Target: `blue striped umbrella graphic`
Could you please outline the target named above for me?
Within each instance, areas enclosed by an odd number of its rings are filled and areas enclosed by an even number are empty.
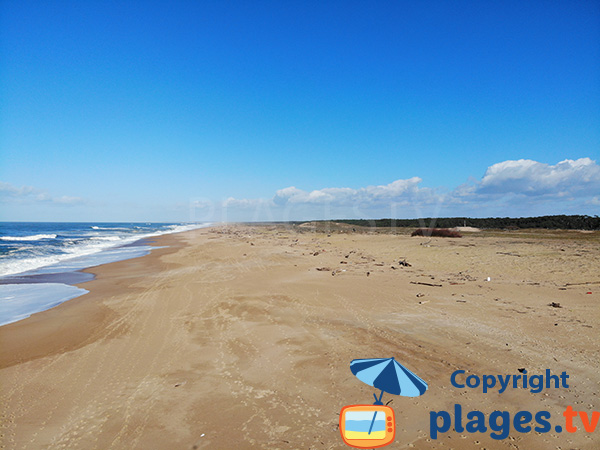
[[[379,398],[374,393],[375,401],[374,405],[382,405],[381,400],[384,392],[395,395],[414,397],[422,395],[428,388],[427,383],[415,374],[400,364],[393,358],[361,359],[353,360],[350,364],[350,368],[352,372],[358,379],[367,384],[381,390]],[[369,431],[370,435],[377,412],[375,413]]]

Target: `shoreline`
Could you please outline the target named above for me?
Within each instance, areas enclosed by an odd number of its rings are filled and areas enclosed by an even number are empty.
[[[0,276],[0,285],[11,284],[59,283],[73,286],[94,280],[95,275],[92,269],[109,264],[130,259],[139,258],[148,255],[153,250],[159,248],[151,246],[156,242],[152,238],[144,237],[135,241],[125,244],[101,250],[91,256],[95,256],[103,252],[123,248],[133,248],[144,252],[137,256],[124,256],[124,258],[104,263],[97,264],[79,269],[73,269],[60,272],[54,272],[44,273],[43,271],[53,266],[51,265],[42,267],[21,273]],[[41,270],[41,273],[34,273]],[[33,275],[28,273],[33,271]],[[73,257],[77,259],[82,257]]]
[[[87,230],[81,228],[81,224],[66,223],[65,234],[60,236],[59,245],[65,241],[69,243],[79,242],[81,245],[74,251],[75,255],[68,258],[68,253],[57,256],[58,260],[50,264],[17,273],[0,276],[0,299],[2,303],[0,311],[0,326],[20,321],[34,314],[50,309],[87,293],[87,289],[77,288],[76,285],[90,281],[94,279],[93,271],[85,270],[111,263],[145,256],[158,247],[149,245],[158,237],[206,227],[211,224],[184,225],[162,224],[154,225],[154,235],[145,233],[138,237],[133,234],[99,236],[86,234]],[[117,240],[123,242],[107,247],[97,247],[92,253],[86,253],[86,245],[93,242],[113,242]],[[140,225],[129,229],[122,227],[101,228],[93,225],[94,230],[106,230],[110,233],[116,230],[124,231],[141,230]],[[32,237],[37,241],[43,238],[56,239],[59,234],[39,234]],[[18,258],[11,261],[10,257],[4,268],[19,263]],[[36,259],[25,259],[19,264],[31,265]],[[38,263],[48,259],[47,255],[40,257]],[[164,231],[167,225],[172,231]],[[41,253],[47,250],[43,244]],[[50,231],[59,232],[58,228]]]
[[[127,263],[137,259],[149,257],[163,249],[156,257],[169,253],[167,246],[177,244],[167,238],[181,233],[174,233],[170,235],[163,235],[152,238],[144,238],[134,242],[144,242],[145,246],[153,247],[149,253],[136,257],[94,266],[73,272],[33,275],[26,278],[39,277],[42,281],[37,282],[56,282],[88,290],[88,292],[79,296],[62,302],[51,308],[33,313],[27,318],[0,326],[0,369],[42,357],[78,348],[78,345],[84,345],[94,333],[103,327],[114,315],[105,307],[97,302],[107,295],[120,294],[122,287],[111,287],[111,280],[117,278],[122,267],[130,267]],[[86,318],[85,324],[81,324],[81,316]],[[193,232],[194,230],[180,232],[182,233]],[[61,281],[49,281],[56,278]],[[69,333],[63,333],[66,328]],[[80,343],[73,345],[74,341]]]
[[[331,231],[324,233],[290,227],[228,225],[156,237],[157,245],[169,245],[142,257],[96,267],[97,278],[81,285],[91,292],[16,323],[0,327],[1,399],[6,448],[110,448],[257,449],[339,448],[343,445],[337,427],[339,410],[345,405],[371,403],[374,390],[354,377],[348,367],[352,359],[394,357],[430,385],[423,397],[408,398],[383,394],[397,415],[396,447],[430,449],[442,447],[502,449],[508,447],[538,450],[558,447],[590,449],[598,447],[597,433],[511,433],[510,439],[495,441],[488,433],[458,433],[451,430],[432,440],[428,428],[430,411],[451,411],[455,403],[465,410],[495,411],[550,411],[555,425],[568,405],[588,412],[599,410],[596,336],[600,323],[597,313],[597,275],[600,271],[600,246],[597,238],[578,241],[470,236],[457,240]],[[531,374],[568,372],[570,387],[533,394],[525,389],[511,389],[503,393],[454,388],[449,381],[456,369],[475,374],[518,374],[523,367]]]

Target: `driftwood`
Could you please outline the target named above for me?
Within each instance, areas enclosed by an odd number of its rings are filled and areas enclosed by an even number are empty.
[[[563,286],[576,286],[581,285],[596,284],[600,284],[600,281],[592,281],[592,282],[574,283],[568,283]]]
[[[423,285],[435,287],[442,287],[442,285],[440,284],[435,284],[423,282],[419,282],[411,281],[410,283],[412,284]]]

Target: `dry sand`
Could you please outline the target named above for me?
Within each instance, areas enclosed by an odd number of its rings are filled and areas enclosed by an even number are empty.
[[[427,238],[346,232],[318,233],[305,228],[227,226],[159,237],[156,244],[169,246],[144,257],[93,268],[98,279],[82,285],[91,293],[17,323],[0,327],[1,448],[19,449],[345,449],[338,432],[338,413],[345,404],[371,403],[375,390],[359,381],[349,370],[350,361],[357,358],[394,357],[429,383],[429,390],[420,398],[407,398],[383,394],[396,413],[398,434],[390,448],[521,449],[591,449],[600,447],[599,430],[593,433],[515,433],[498,442],[488,434],[450,431],[431,441],[429,434],[429,411],[452,410],[455,403],[461,404],[465,413],[477,408],[488,416],[493,410],[551,412],[553,426],[563,421],[561,414],[568,404],[590,413],[599,410],[600,235],[568,232],[550,234],[479,233],[460,239]],[[451,387],[450,375],[459,368],[475,374],[518,374],[519,367],[533,374],[568,372],[570,389],[549,389],[535,395],[524,389],[510,389],[503,394]],[[398,265],[404,259],[412,266]]]

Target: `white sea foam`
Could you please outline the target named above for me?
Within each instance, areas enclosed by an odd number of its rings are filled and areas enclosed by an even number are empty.
[[[45,239],[53,239],[57,237],[57,235],[55,234],[37,234],[39,235],[23,236],[4,236],[0,237],[0,240],[7,241],[35,241]]]
[[[139,246],[130,246],[122,247],[111,247],[98,252],[90,253],[82,256],[65,259],[57,262],[53,264],[38,268],[27,272],[27,274],[44,274],[70,272],[109,263],[133,258],[146,255],[150,252],[152,248],[159,248],[161,247]]]
[[[64,284],[58,283],[39,283],[37,284],[14,284],[0,285],[0,325],[4,325],[24,319],[35,313],[49,309],[61,303],[87,293],[87,290]]]
[[[122,247],[138,240],[166,234],[176,233],[209,226],[208,224],[171,225],[163,231],[123,236],[91,236],[87,242],[66,246],[61,249],[64,253],[53,255],[48,255],[4,261],[0,262],[0,276],[4,276],[25,273],[30,274],[63,272],[67,270],[79,270],[84,268],[135,257],[147,254],[151,247]]]
[[[177,225],[172,225],[168,227],[166,231],[159,232],[149,236],[154,236],[181,232],[194,230],[195,229],[203,228],[207,227],[211,225],[209,222],[204,224],[199,224]]]

